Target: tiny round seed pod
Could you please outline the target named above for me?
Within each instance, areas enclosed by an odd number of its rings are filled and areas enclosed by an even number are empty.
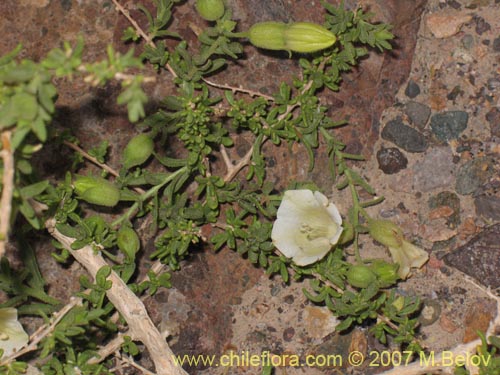
[[[113,184],[104,178],[76,175],[73,185],[76,193],[80,199],[92,204],[110,207],[117,205],[120,199],[120,190]]]
[[[145,134],[141,134],[132,138],[127,145],[124,150],[123,157],[123,166],[127,169],[143,164],[151,155],[153,151],[154,145],[153,141],[149,135]]]
[[[208,21],[215,21],[221,18],[224,14],[225,9],[223,0],[197,0],[195,6],[198,13],[201,17]]]
[[[255,46],[259,48],[267,49],[272,50],[286,50],[287,48],[285,43],[284,34],[285,30],[288,26],[284,23],[278,22],[263,22],[252,25],[248,32],[248,38],[251,43]]]

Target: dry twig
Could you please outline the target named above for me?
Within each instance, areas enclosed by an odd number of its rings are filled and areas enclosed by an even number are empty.
[[[134,340],[141,341],[147,348],[155,365],[158,375],[186,375],[185,371],[174,363],[174,354],[163,337],[154,325],[149,316],[142,301],[133,293],[119,276],[113,270],[108,278],[112,283],[111,287],[106,293],[107,297],[128,323],[130,337]],[[72,255],[94,278],[100,268],[108,265],[101,255],[95,253],[91,246],[86,246],[76,251],[71,248],[71,244],[75,241],[75,239],[65,236],[56,229],[54,219],[50,219],[46,224],[47,228],[53,237],[57,239]]]
[[[14,187],[14,159],[11,148],[11,130],[6,130],[1,133],[2,149],[0,152],[0,156],[3,161],[3,176],[2,183],[3,183],[1,200],[0,201],[0,258],[2,258],[5,253],[5,245],[8,240],[9,229],[12,206],[12,198]]]

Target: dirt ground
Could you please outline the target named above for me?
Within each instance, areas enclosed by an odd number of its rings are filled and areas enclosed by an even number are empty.
[[[359,152],[367,157],[367,163],[359,163],[359,170],[386,200],[370,210],[372,215],[393,220],[403,228],[407,237],[430,253],[429,263],[409,281],[399,284],[402,293],[422,296],[425,305],[421,328],[422,343],[431,351],[445,350],[477,338],[476,330],[485,330],[497,311],[496,304],[485,291],[489,289],[498,294],[500,286],[500,184],[498,159],[500,149],[500,0],[360,0],[359,5],[374,12],[377,20],[394,24],[395,50],[387,55],[372,54],[357,70],[347,75],[338,94],[328,94],[324,98],[334,119],[347,118],[352,125],[340,132],[349,152]],[[303,297],[301,284],[284,285],[279,278],[271,279],[232,252],[224,250],[215,255],[209,249],[197,253],[173,279],[174,288],[162,291],[146,302],[155,323],[172,333],[171,347],[178,354],[220,354],[230,351],[251,353],[339,354],[344,359],[353,347],[361,349],[369,359],[371,352],[385,350],[361,327],[342,335],[333,332],[338,321],[324,308],[312,305]],[[115,11],[111,1],[33,0],[3,0],[0,4],[0,53],[5,53],[21,42],[25,45],[24,56],[37,59],[66,40],[73,41],[82,33],[86,42],[86,58],[95,59],[105,55],[105,45],[112,42],[117,50],[125,50],[119,39],[128,22]],[[115,148],[110,163],[117,162],[117,152],[135,131],[123,112],[112,100],[118,88],[111,86],[89,92],[81,82],[58,82],[61,92],[57,121],[72,129],[85,147],[93,144],[96,138],[108,139]],[[290,82],[297,69],[297,60],[275,55],[261,55],[248,47],[246,60],[217,78],[218,82],[240,85],[266,93],[274,92],[281,79]],[[235,18],[245,27],[257,21],[276,20],[304,20],[321,22],[322,12],[319,1],[279,0],[227,1],[233,7]],[[312,179],[336,202],[341,212],[346,212],[347,204],[321,169],[321,163],[327,163],[326,155],[318,154],[319,169],[307,172],[307,156],[303,150],[267,150],[277,166],[271,171],[278,187],[283,187],[291,179]],[[50,286],[49,292],[62,300],[78,287],[79,266],[62,269],[50,258],[50,243],[41,237],[33,245],[37,247],[43,273]],[[332,373],[375,374],[384,370],[384,366],[370,366],[369,360],[358,368],[349,367],[345,362],[329,368],[286,368],[286,374],[317,374]],[[197,21],[192,10],[192,0],[176,9],[174,27],[189,41],[195,38],[188,24]],[[168,76],[147,89],[155,101],[172,92],[172,85]],[[186,369],[192,374],[226,374],[229,368],[199,366]],[[389,257],[383,248],[369,242],[363,244],[363,255]],[[239,366],[228,371],[235,374],[255,374],[255,369]],[[153,247],[153,240],[144,232],[145,253]],[[346,0],[346,7],[355,7],[358,2]],[[122,2],[133,9],[135,1]],[[69,150],[50,150],[65,154]]]

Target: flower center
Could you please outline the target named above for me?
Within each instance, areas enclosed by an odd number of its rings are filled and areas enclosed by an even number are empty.
[[[320,226],[312,226],[308,223],[302,222],[299,231],[304,234],[308,240],[315,240],[319,238],[329,238],[330,236],[330,231],[328,227],[324,225]]]

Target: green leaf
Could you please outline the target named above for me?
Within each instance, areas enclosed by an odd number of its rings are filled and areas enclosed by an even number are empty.
[[[19,190],[20,195],[25,199],[32,198],[37,196],[46,190],[50,183],[48,180],[44,180],[46,181],[41,181],[28,186],[24,187]]]

